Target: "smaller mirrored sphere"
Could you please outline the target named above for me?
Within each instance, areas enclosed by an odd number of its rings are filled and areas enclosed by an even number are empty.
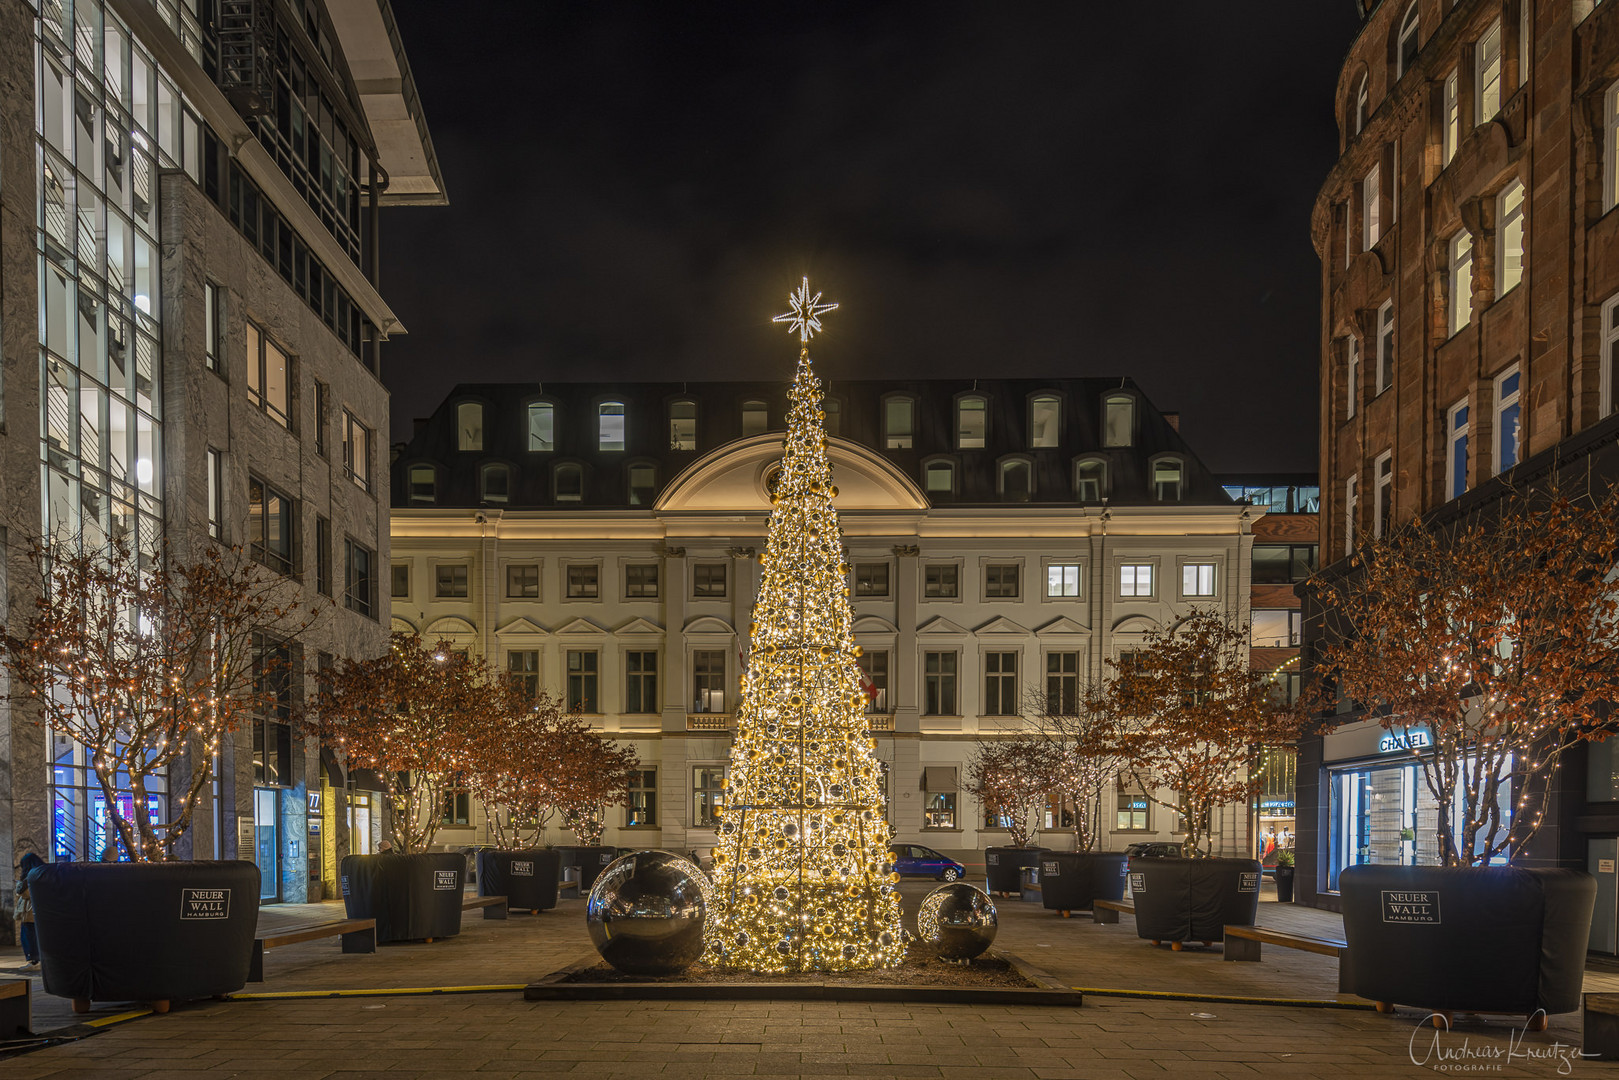
[[[602,870],[590,892],[585,916],[592,940],[604,960],[623,973],[645,975],[671,975],[682,971],[700,956],[705,948],[704,929],[709,909],[708,880],[701,870],[686,858],[666,851],[648,850],[621,857]]]
[[[942,958],[959,960],[970,959],[984,952],[994,940],[998,927],[996,909],[989,896],[976,886],[963,882],[956,882],[937,887],[924,898],[917,912],[918,935],[922,941],[936,948]]]

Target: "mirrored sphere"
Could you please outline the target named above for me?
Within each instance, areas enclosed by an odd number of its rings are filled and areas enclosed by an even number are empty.
[[[937,949],[940,956],[949,959],[969,959],[983,953],[995,939],[998,924],[995,906],[987,894],[975,886],[964,882],[956,882],[937,887],[924,898],[917,912],[918,934],[921,940]]]
[[[626,974],[667,975],[681,972],[701,955],[705,946],[704,927],[709,908],[707,878],[699,868],[684,857],[666,851],[648,850],[621,857],[602,870],[591,890],[585,915],[594,946],[608,963]]]

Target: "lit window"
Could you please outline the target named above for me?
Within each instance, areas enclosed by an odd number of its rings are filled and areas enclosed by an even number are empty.
[[[1450,242],[1449,288],[1449,332],[1453,335],[1468,325],[1471,318],[1472,296],[1472,235],[1463,227]]]
[[[559,502],[578,502],[582,500],[583,478],[582,469],[579,465],[570,463],[556,465],[554,473],[555,500]]]
[[[1366,75],[1362,75],[1358,83],[1352,112],[1351,135],[1357,135],[1364,129],[1368,115],[1369,94],[1368,79]]]
[[[864,650],[857,662],[863,676],[862,689],[868,701],[866,711],[870,714],[885,714],[891,711],[888,701],[889,677],[889,654],[887,650]]]
[[[913,447],[914,425],[914,401],[907,397],[892,397],[884,401],[884,444],[886,449],[909,449]]]
[[[762,434],[768,429],[768,407],[764,401],[745,401],[742,406],[741,418],[742,424],[742,435],[746,437]]]
[[[1034,397],[1030,405],[1030,448],[1057,448],[1060,444],[1061,402],[1058,397],[1047,395]]]
[[[1516,287],[1522,279],[1525,238],[1524,198],[1525,190],[1522,181],[1514,180],[1503,190],[1498,200],[1497,297]]]
[[[697,406],[695,401],[686,400],[672,402],[669,408],[669,446],[671,450],[691,451],[696,449],[697,431]]]
[[[629,502],[631,506],[650,506],[656,493],[655,467],[649,464],[634,464],[628,468]]]
[[[1031,470],[1028,462],[1020,460],[1001,462],[999,478],[1002,497],[1010,501],[1027,501],[1032,495]]]
[[[1619,83],[1615,83],[1606,93],[1604,103],[1604,172],[1603,209],[1605,213],[1619,203]]]
[[[1355,548],[1356,530],[1356,521],[1358,506],[1358,476],[1352,476],[1346,479],[1345,492],[1345,551],[1351,551]]]
[[[1482,125],[1491,120],[1499,113],[1501,105],[1502,60],[1501,55],[1501,28],[1498,20],[1475,46],[1475,125]]]
[[[955,471],[953,464],[947,461],[935,461],[929,463],[925,468],[925,483],[926,491],[931,494],[939,493],[948,494],[953,492]]]
[[[1373,525],[1374,537],[1382,537],[1390,535],[1392,528],[1394,493],[1393,488],[1392,457],[1391,451],[1385,451],[1375,461],[1374,518]]]
[[[1182,496],[1183,467],[1181,461],[1174,459],[1158,460],[1153,463],[1153,485],[1154,497],[1161,502],[1178,502]]]
[[[1515,368],[1497,378],[1495,383],[1496,407],[1494,442],[1494,458],[1495,472],[1499,473],[1514,467],[1520,459],[1521,438],[1520,425],[1520,372]]]
[[[598,449],[602,451],[620,451],[625,449],[625,408],[622,402],[611,401],[601,403],[598,407],[599,430],[598,441]]]
[[[1375,247],[1381,237],[1380,199],[1381,195],[1380,168],[1374,165],[1372,169],[1364,178],[1362,184],[1363,208],[1362,218],[1363,226],[1363,250],[1370,250]]]
[[[555,450],[555,411],[553,405],[547,402],[533,402],[528,405],[528,451],[533,452],[548,452]]]
[[[1075,467],[1075,491],[1077,500],[1081,502],[1100,502],[1106,493],[1106,463],[1093,459],[1078,462]]]
[[[1460,133],[1459,98],[1459,74],[1453,70],[1446,79],[1444,86],[1444,120],[1442,132],[1442,166],[1448,166],[1455,156],[1458,148]]]
[[[1420,24],[1417,1],[1413,0],[1402,19],[1397,40],[1396,59],[1396,78],[1402,77],[1415,61],[1420,47],[1419,36]]]
[[[505,503],[509,500],[510,474],[508,467],[504,464],[493,463],[483,465],[480,470],[480,485],[482,501],[493,503]]]
[[[345,409],[343,414],[342,447],[345,476],[357,486],[367,491],[371,489],[370,470],[372,433]]]
[[[246,326],[248,385],[249,400],[284,428],[291,429],[290,404],[291,361],[287,354],[274,343],[251,321]]]
[[[1300,645],[1302,636],[1302,612],[1295,609],[1273,609],[1269,610],[1253,610],[1252,615],[1250,645],[1257,648],[1295,647]]]
[[[1601,413],[1604,417],[1616,412],[1616,400],[1619,396],[1616,392],[1616,378],[1619,374],[1619,295],[1607,300],[1602,309],[1600,356]]]
[[[1529,77],[1531,54],[1531,18],[1532,0],[1520,0],[1520,19],[1518,41],[1519,64],[1518,81],[1520,86],[1526,85]]]
[[[983,448],[985,446],[987,427],[987,400],[979,396],[967,396],[959,399],[957,403],[957,447],[963,449]]]
[[[456,408],[458,439],[458,448],[462,451],[481,451],[484,445],[483,408],[482,404],[471,402],[462,402]]]
[[[1468,489],[1469,408],[1466,399],[1448,409],[1447,417],[1447,464],[1446,471],[1447,482],[1446,498],[1451,499],[1458,497]]]
[[[692,709],[693,713],[725,713],[726,688],[726,650],[697,650],[693,652],[692,681],[694,696]]]
[[[253,558],[281,574],[289,574],[293,571],[294,537],[293,500],[255,478],[250,478],[248,503],[250,548]]]
[[[409,470],[409,500],[414,503],[430,503],[434,501],[436,493],[436,480],[434,467],[430,465],[412,465]]]
[[[727,767],[722,765],[701,766],[693,770],[693,825],[702,828],[717,828],[720,823],[720,815],[725,803],[725,782]]]
[[[1377,368],[1377,390],[1379,394],[1392,386],[1394,375],[1395,347],[1395,329],[1392,300],[1387,300],[1379,307],[1378,315]]]
[[[1051,598],[1076,598],[1082,595],[1082,565],[1078,563],[1054,563],[1047,566],[1046,597]]]
[[[1352,334],[1346,338],[1346,419],[1352,418],[1356,415],[1360,376],[1360,347],[1358,339]]]
[[[1104,402],[1103,443],[1104,447],[1127,447],[1133,444],[1135,398],[1129,395],[1120,394],[1107,397]]]
[[[1119,593],[1121,597],[1150,597],[1154,595],[1154,564],[1121,564],[1119,568]]]
[[[632,775],[632,780],[627,790],[625,827],[657,826],[656,789],[656,768],[637,769]],[[656,653],[632,653],[627,654],[632,664],[640,657],[652,657],[655,663]],[[656,673],[654,669],[644,674],[645,678],[655,683]],[[657,709],[626,709],[627,712],[653,712]],[[637,673],[632,669],[631,680],[635,680]]]
[[[1182,595],[1186,597],[1213,597],[1215,593],[1215,563],[1187,563],[1182,565]]]

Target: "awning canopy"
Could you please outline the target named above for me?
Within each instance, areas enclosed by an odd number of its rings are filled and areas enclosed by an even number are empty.
[[[924,767],[923,784],[924,791],[931,793],[953,793],[957,791],[957,771],[955,767],[939,766]]]

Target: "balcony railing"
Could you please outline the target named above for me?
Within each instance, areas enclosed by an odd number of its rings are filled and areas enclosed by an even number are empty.
[[[687,731],[727,731],[733,726],[734,718],[732,714],[720,713],[687,713]]]
[[[892,732],[894,728],[894,714],[867,714],[868,730],[879,732]]]

